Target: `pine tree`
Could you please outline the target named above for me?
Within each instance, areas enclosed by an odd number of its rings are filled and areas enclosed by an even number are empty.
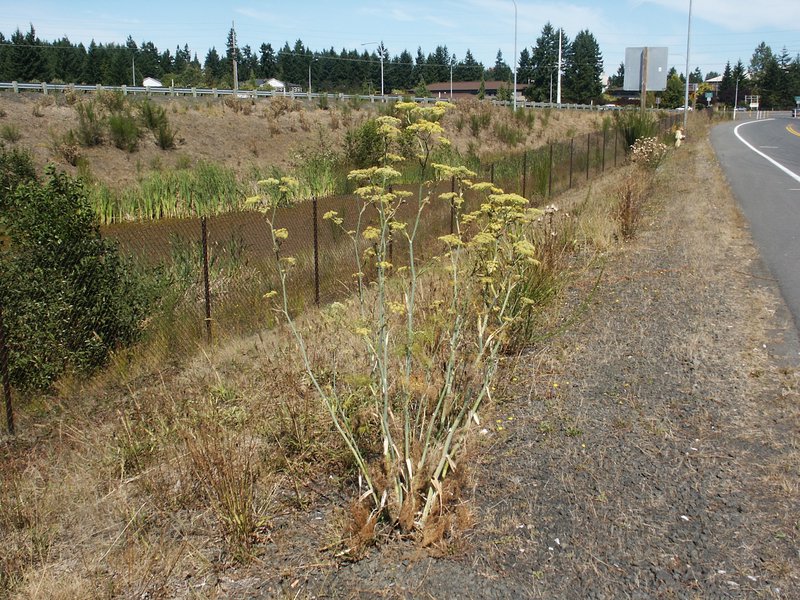
[[[595,38],[587,29],[578,33],[572,43],[565,67],[564,85],[565,89],[565,96],[577,103],[588,104],[592,101],[598,99],[602,93],[602,83],[603,61],[599,46]]]
[[[510,66],[504,61],[502,51],[498,50],[494,66],[490,71],[490,75],[489,76],[491,80],[502,81],[506,81],[514,74]]]
[[[262,43],[259,50],[259,77],[267,79],[275,76],[277,66],[275,53],[270,43]]]
[[[531,57],[533,65],[530,85],[525,89],[525,95],[529,100],[538,101],[549,101],[556,87],[557,75],[559,39],[559,30],[554,29],[549,21],[543,28],[540,37],[536,39],[536,44],[533,48]],[[568,55],[570,46],[569,38],[562,32],[562,55]]]

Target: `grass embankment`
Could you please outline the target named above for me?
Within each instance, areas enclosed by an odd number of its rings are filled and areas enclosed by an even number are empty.
[[[52,394],[22,408],[18,421],[19,437],[4,446],[2,503],[0,507],[4,549],[0,574],[4,588],[32,597],[61,597],[171,594],[177,585],[200,591],[210,575],[226,571],[233,561],[260,558],[299,545],[303,556],[311,556],[309,532],[330,552],[314,559],[328,562],[338,551],[354,557],[381,532],[357,504],[349,514],[340,496],[353,497],[359,484],[353,459],[332,426],[327,410],[313,393],[286,327],[280,326],[255,336],[229,341],[173,368],[121,357],[88,387],[65,382]],[[618,214],[620,185],[644,172],[631,165],[559,200],[559,210],[546,212],[530,231],[540,260],[539,280],[532,279],[530,294],[550,298],[567,279],[570,257],[581,256],[571,268],[617,247],[621,235]],[[375,415],[368,398],[369,378],[354,368],[364,360],[355,331],[341,325],[360,321],[355,299],[320,311],[308,310],[296,323],[312,341],[307,348],[316,376],[322,379],[334,372],[353,391],[341,405],[358,443],[378,451]],[[433,530],[422,531],[423,543],[438,543],[454,533],[469,515],[459,504],[458,476],[439,493],[455,517],[439,520]],[[434,317],[443,300],[442,271],[433,262],[419,282],[419,311]],[[533,337],[546,333],[547,317],[541,315],[524,334]],[[413,383],[423,396],[432,381],[420,380]],[[310,510],[321,517],[319,523],[307,526]],[[436,344],[437,336],[417,340],[422,346]],[[297,531],[300,522],[311,530]]]

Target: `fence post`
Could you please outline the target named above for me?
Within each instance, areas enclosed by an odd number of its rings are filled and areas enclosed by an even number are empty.
[[[553,166],[553,142],[551,142],[549,149],[549,158],[548,181],[548,196],[549,198],[552,194]]]
[[[571,189],[573,184],[573,168],[574,146],[574,137],[572,137],[570,143],[570,152],[569,175],[569,189]]]
[[[614,153],[614,165],[616,168],[617,164],[618,141],[618,129],[615,129]]]
[[[206,216],[201,216],[201,241],[202,249],[203,271],[205,306],[205,323],[208,343],[212,343],[211,308],[209,269],[208,244],[207,233],[207,227]]]
[[[521,196],[526,197],[527,175],[528,151],[525,151],[523,155],[523,168],[522,191]]]
[[[587,181],[589,180],[590,168],[590,156],[591,146],[590,148],[591,140],[591,133],[587,133],[587,146],[586,169],[586,177]]]
[[[316,196],[312,196],[312,209],[313,231],[313,244],[314,266],[314,279],[315,303],[318,307],[320,303],[320,284],[319,261],[318,219],[318,201]]]
[[[605,169],[606,146],[607,142],[607,129],[603,128],[603,136],[602,159],[602,170],[604,173]]]
[[[449,233],[452,235],[454,233],[455,225],[455,203],[453,197],[451,197],[450,202],[450,229]],[[453,175],[451,178],[451,193],[455,194],[455,178]]]
[[[0,303],[0,374],[2,377],[2,382],[5,402],[6,422],[8,433],[13,436],[15,431],[12,402],[9,369],[8,363],[9,361],[9,354],[6,339],[3,317],[3,307]]]
[[[490,169],[490,181],[493,185],[495,182],[495,163],[492,163]]]

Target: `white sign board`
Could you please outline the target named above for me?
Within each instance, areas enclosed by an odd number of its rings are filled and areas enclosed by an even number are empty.
[[[647,47],[647,62],[646,85],[647,91],[663,91],[666,89],[668,66],[668,47]],[[641,90],[642,76],[642,60],[645,47],[625,48],[625,72],[623,86],[623,90]]]

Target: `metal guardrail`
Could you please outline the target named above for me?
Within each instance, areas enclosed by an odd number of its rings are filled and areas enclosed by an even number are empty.
[[[412,97],[397,95],[369,95],[315,92],[302,92],[266,90],[238,90],[211,88],[156,87],[130,86],[125,85],[117,86],[74,84],[27,83],[13,82],[0,82],[0,90],[8,90],[18,93],[25,91],[42,93],[46,95],[53,92],[64,92],[68,91],[88,93],[104,91],[121,92],[125,95],[171,96],[182,97],[219,97],[232,96],[243,99],[267,98],[281,96],[299,100],[311,100],[323,98],[337,100],[354,100],[375,103],[387,103],[410,100],[420,103],[431,103],[439,101],[450,101],[445,97]],[[518,101],[516,106],[526,108],[547,108],[602,111],[607,110],[618,110],[622,108],[614,106]],[[512,102],[491,99],[492,104],[506,106],[510,106]]]

